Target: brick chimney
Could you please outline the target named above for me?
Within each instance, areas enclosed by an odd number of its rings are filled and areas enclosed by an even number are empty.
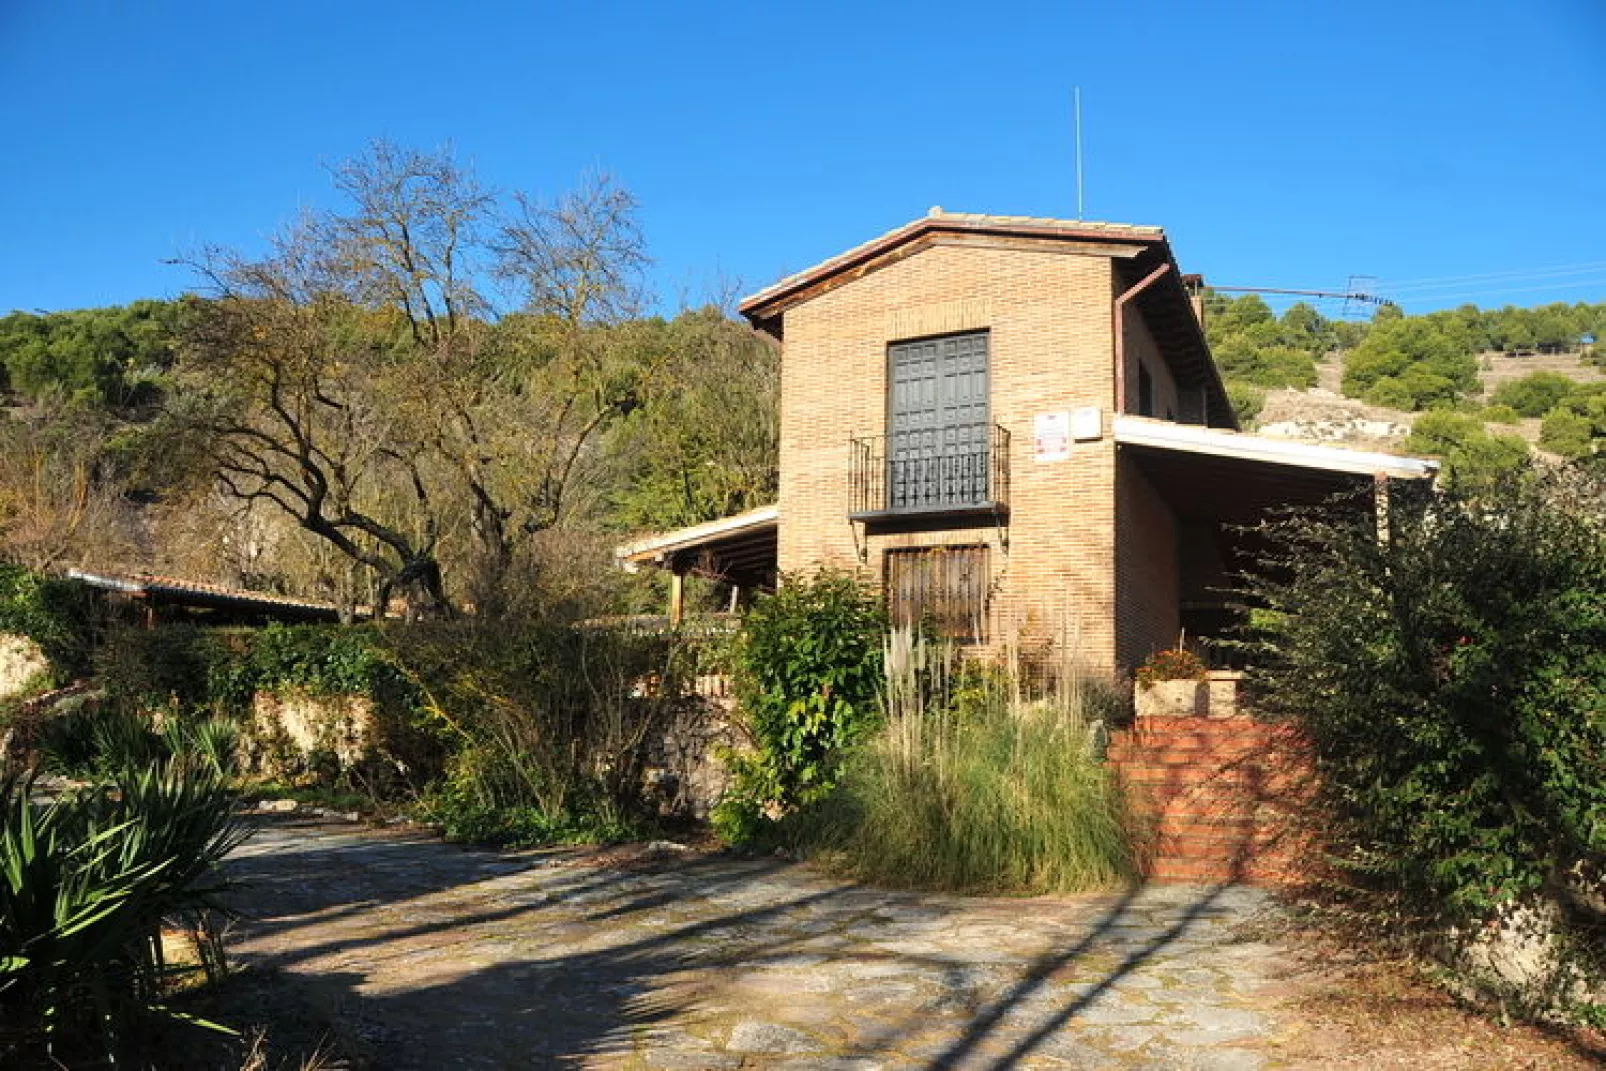
[[[1188,293],[1191,307],[1202,330],[1205,325],[1205,318],[1204,299],[1205,283],[1201,274],[1185,274],[1180,278]]]

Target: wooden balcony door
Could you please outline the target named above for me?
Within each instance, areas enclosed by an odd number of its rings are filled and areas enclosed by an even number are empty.
[[[988,334],[980,332],[892,345],[889,349],[889,399],[887,465],[887,505],[895,511],[982,504],[988,501]]]

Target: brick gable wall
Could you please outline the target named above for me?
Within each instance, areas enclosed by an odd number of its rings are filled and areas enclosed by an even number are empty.
[[[1017,629],[1032,637],[1074,636],[1079,656],[1093,669],[1111,673],[1116,667],[1115,450],[1108,431],[1114,386],[1111,314],[1114,280],[1107,255],[939,243],[786,310],[782,379],[779,565],[786,573],[827,564],[851,568],[863,564],[878,581],[888,547],[981,543],[992,547],[994,637]],[[1012,433],[1010,519],[1002,532],[989,521],[965,520],[963,526],[857,534],[848,519],[849,436],[884,433],[886,417],[886,348],[892,342],[978,328],[990,331],[991,420]],[[1069,460],[1039,464],[1034,457],[1034,416],[1095,405],[1105,413],[1105,436],[1098,442],[1073,444]]]

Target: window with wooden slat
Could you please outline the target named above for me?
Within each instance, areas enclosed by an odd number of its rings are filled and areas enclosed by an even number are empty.
[[[990,584],[988,550],[985,545],[895,549],[886,551],[886,584],[889,616],[894,626],[919,627],[929,634],[969,643],[984,643],[987,639],[988,597]]]

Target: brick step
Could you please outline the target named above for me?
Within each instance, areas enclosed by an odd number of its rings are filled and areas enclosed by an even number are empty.
[[[1265,788],[1283,791],[1294,790],[1313,783],[1313,778],[1294,773],[1234,768],[1213,768],[1178,766],[1146,767],[1123,767],[1117,771],[1122,781],[1129,785],[1157,785],[1202,786],[1215,784],[1244,789]]]
[[[1128,798],[1138,810],[1154,814],[1175,810],[1213,811],[1223,809],[1234,809],[1258,811],[1271,815],[1291,816],[1306,810],[1302,798],[1290,792],[1250,793],[1238,788],[1206,785],[1165,787],[1161,786],[1127,785]]]
[[[1128,759],[1164,752],[1185,755],[1214,754],[1227,759],[1252,755],[1286,757],[1290,758],[1309,755],[1309,748],[1280,738],[1261,738],[1201,739],[1194,737],[1155,736],[1150,738],[1138,739],[1115,737],[1109,742],[1108,751],[1112,757]]]
[[[1195,836],[1175,837],[1162,836],[1150,849],[1156,858],[1190,859],[1233,859],[1241,855],[1247,858],[1296,857],[1310,853],[1309,843],[1290,838],[1270,837],[1253,837],[1246,839]]]
[[[1221,883],[1231,881],[1270,885],[1298,883],[1307,875],[1300,867],[1251,862],[1241,865],[1226,861],[1156,859],[1144,874],[1147,879],[1161,883]]]
[[[1294,832],[1273,822],[1260,822],[1239,817],[1169,817],[1147,828],[1154,837],[1189,837],[1207,840],[1242,840],[1246,837],[1287,837]]]
[[[1308,764],[1300,753],[1262,748],[1192,748],[1164,745],[1147,748],[1110,748],[1107,754],[1108,761],[1117,765],[1174,765],[1183,764],[1206,765],[1257,765],[1269,767],[1293,763],[1303,766]]]
[[[1303,827],[1298,822],[1285,815],[1244,810],[1221,810],[1173,810],[1161,813],[1151,812],[1140,815],[1151,828],[1180,830],[1217,831],[1238,833],[1245,829],[1258,827],[1282,832]]]
[[[1136,719],[1115,730],[1120,735],[1136,737],[1194,734],[1207,736],[1252,735],[1268,736],[1294,732],[1290,727],[1266,722],[1252,718],[1216,718],[1208,717],[1173,717]]]
[[[1273,747],[1278,750],[1305,751],[1310,749],[1302,740],[1284,732],[1235,729],[1228,732],[1131,732],[1117,731],[1110,735],[1110,747],[1143,750],[1150,748],[1174,748],[1190,751],[1239,751]]]
[[[1149,836],[1160,844],[1190,841],[1203,843],[1232,844],[1247,842],[1263,844],[1305,842],[1314,840],[1314,832],[1310,830],[1251,822],[1217,822],[1196,821],[1187,823],[1167,822],[1147,828]]]
[[[1278,813],[1292,813],[1300,809],[1304,799],[1293,791],[1250,791],[1241,786],[1207,783],[1194,784],[1126,784],[1128,796],[1139,809],[1155,811],[1177,807],[1214,807],[1231,805],[1262,809]]]
[[[1108,748],[1109,754],[1127,757],[1137,757],[1162,752],[1181,754],[1218,754],[1224,756],[1268,755],[1273,756],[1295,756],[1308,754],[1310,749],[1279,739],[1235,738],[1231,739],[1201,740],[1190,737],[1156,737],[1148,739],[1133,739],[1116,737],[1110,741]]]
[[[1302,780],[1275,782],[1225,774],[1214,776],[1189,776],[1185,774],[1165,774],[1157,772],[1136,778],[1122,777],[1119,782],[1133,795],[1154,798],[1176,798],[1196,794],[1205,798],[1233,798],[1264,801],[1287,800],[1299,805],[1306,797],[1306,782]]]
[[[1216,733],[1245,731],[1256,732],[1274,732],[1280,727],[1250,718],[1237,718],[1229,719],[1206,716],[1168,716],[1153,718],[1139,718],[1118,730],[1127,735],[1194,733]]]
[[[1218,774],[1244,777],[1279,778],[1290,781],[1311,779],[1314,775],[1306,765],[1289,761],[1268,760],[1263,756],[1254,756],[1237,759],[1222,759],[1214,757],[1192,757],[1167,754],[1126,759],[1112,759],[1109,764],[1113,771],[1123,776],[1194,776]]]
[[[1266,830],[1271,833],[1293,833],[1300,828],[1292,822],[1273,822],[1258,814],[1160,814],[1160,816],[1148,816],[1148,828],[1157,833],[1198,833],[1207,837],[1240,837],[1255,830]]]

